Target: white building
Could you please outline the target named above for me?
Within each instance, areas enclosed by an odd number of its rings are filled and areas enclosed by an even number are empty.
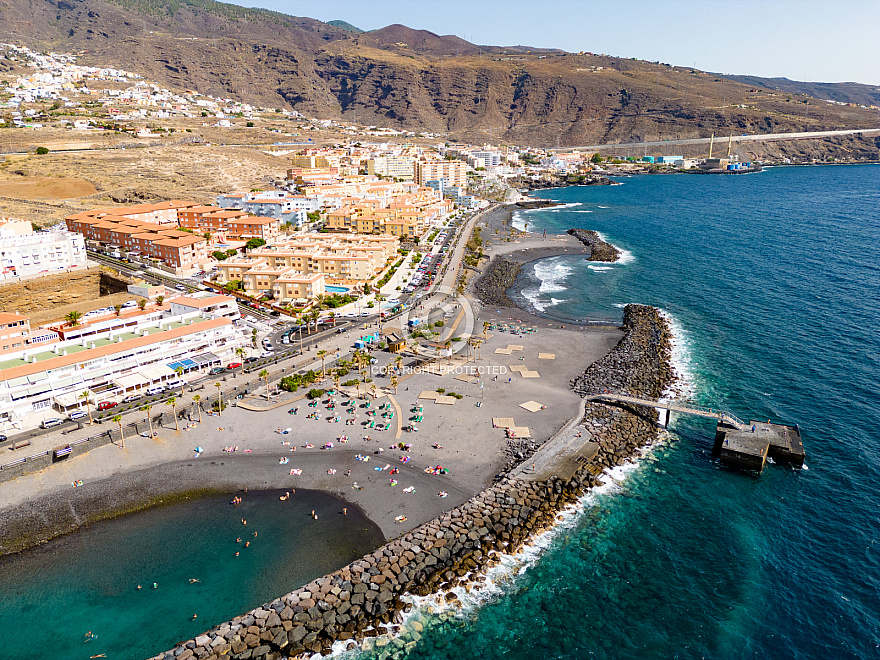
[[[81,235],[71,232],[58,230],[34,232],[29,222],[1,218],[0,223],[0,281],[13,278],[52,272],[85,265],[87,258],[84,239]]]
[[[183,371],[185,380],[195,377],[233,358],[237,348],[245,346],[249,341],[234,325],[230,319],[200,312],[176,315],[168,313],[161,317],[149,314],[124,327],[54,343],[50,346],[35,347],[4,355],[0,364],[0,431],[34,428],[47,418],[59,417],[79,408],[85,408],[87,398],[94,414],[96,405],[105,401],[120,401],[127,396],[143,394],[149,387],[178,380],[177,368]]]

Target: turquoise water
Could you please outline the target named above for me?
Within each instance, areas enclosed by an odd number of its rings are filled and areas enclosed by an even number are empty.
[[[157,654],[220,623],[282,595],[373,550],[382,540],[378,529],[354,509],[341,516],[341,501],[322,493],[300,492],[283,503],[276,491],[247,493],[241,506],[230,506],[229,497],[213,498],[164,507],[97,524],[29,552],[0,560],[0,629],[5,631],[0,653],[2,660],[29,660],[35,658],[77,659],[106,653],[106,658],[139,660]],[[319,516],[317,522],[310,517],[313,508]]]
[[[623,179],[624,186],[544,190],[539,196],[577,205],[519,214],[532,231],[560,232],[572,226],[595,229],[626,252],[623,264],[605,266],[566,256],[540,262],[525,274],[526,298],[558,318],[593,316],[619,318],[623,304],[637,302],[659,306],[671,314],[682,350],[681,358],[692,400],[749,417],[797,422],[803,431],[808,462],[802,471],[770,464],[760,477],[719,467],[710,454],[714,430],[711,422],[674,416],[668,441],[617,485],[590,499],[576,524],[559,532],[538,560],[504,587],[503,594],[445,623],[432,616],[409,658],[429,659],[648,658],[880,658],[880,444],[877,383],[880,378],[880,273],[875,250],[880,234],[880,166],[828,167],[776,168],[755,175],[642,177]]]
[[[326,285],[325,290],[330,293],[338,293],[343,294],[348,292],[350,288],[338,286]]]

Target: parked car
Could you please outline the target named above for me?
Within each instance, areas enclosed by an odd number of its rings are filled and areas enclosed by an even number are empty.
[[[259,359],[255,357],[249,357],[244,360],[245,365],[246,364],[250,364],[255,362]]]
[[[109,401],[99,402],[97,409],[101,411],[107,410],[117,406],[118,404],[117,402]]]
[[[147,389],[145,393],[149,396],[153,396],[165,392],[166,388],[163,386],[154,386]]]
[[[218,375],[223,373],[227,370],[226,369],[222,367],[214,367],[216,368],[212,368],[209,372],[209,375]]]
[[[227,369],[231,369],[230,370],[242,367],[242,363],[238,362],[232,362],[227,365]]]
[[[141,396],[138,394],[135,394],[127,396],[122,400],[122,403],[131,403],[138,400]]]
[[[88,417],[88,413],[80,410],[75,410],[68,415],[68,419],[71,421],[74,421]]]
[[[275,353],[273,352],[275,351],[267,350],[260,354],[261,359],[262,358],[269,358],[274,357]]]
[[[50,418],[42,421],[41,428],[46,429],[60,425],[63,423],[63,420],[59,418]]]

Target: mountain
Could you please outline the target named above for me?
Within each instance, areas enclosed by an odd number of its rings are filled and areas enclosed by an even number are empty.
[[[78,53],[80,63],[114,66],[137,72],[160,84],[272,107],[288,106],[310,116],[447,134],[456,139],[556,146],[738,134],[876,126],[875,112],[829,104],[695,70],[642,61],[519,46],[507,47],[474,45],[462,39],[396,25],[360,34],[316,20],[204,0],[0,0],[0,29],[4,40],[35,48]]]
[[[804,94],[819,99],[825,99],[845,103],[880,106],[880,86],[848,82],[831,83],[794,81],[783,77],[767,78],[745,75],[724,75],[725,78],[750,86],[796,94]]]
[[[345,21],[341,20],[332,20],[327,22],[328,25],[339,28],[352,33],[356,34],[360,34],[364,32],[364,31]]]

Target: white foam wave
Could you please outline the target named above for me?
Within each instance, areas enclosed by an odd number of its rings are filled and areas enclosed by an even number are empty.
[[[589,210],[577,210],[573,211],[570,212],[574,213],[593,213],[593,211]]]
[[[598,208],[603,209],[607,209],[610,207],[598,205]]]
[[[606,271],[614,270],[614,268],[610,266],[602,266],[590,264],[589,263],[588,267],[590,270],[599,272]]]
[[[539,293],[544,294],[555,292],[560,292],[568,289],[562,284],[566,278],[571,274],[573,268],[561,261],[550,259],[537,262],[534,268],[535,277],[540,281]]]
[[[662,394],[663,398],[684,399],[692,399],[696,392],[696,379],[693,366],[694,362],[692,347],[692,341],[688,334],[674,316],[664,309],[658,309],[659,313],[668,323],[672,332],[671,343],[671,361],[675,377],[673,381]]]
[[[603,233],[596,231],[597,236],[603,241],[610,244],[617,249],[620,254],[618,260],[613,263],[624,265],[635,261],[635,257],[633,253],[610,242]]]

